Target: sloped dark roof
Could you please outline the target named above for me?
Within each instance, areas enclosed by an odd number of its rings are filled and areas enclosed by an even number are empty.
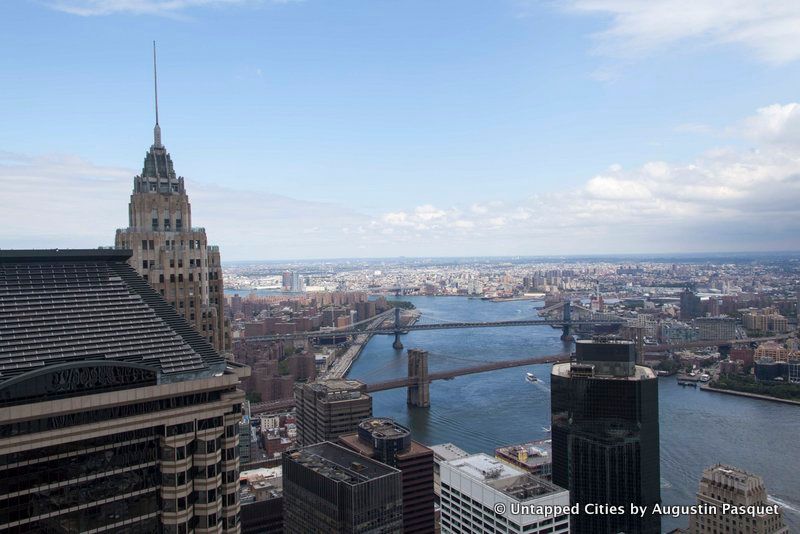
[[[117,361],[144,365],[162,374],[179,378],[181,373],[198,374],[217,372],[224,367],[224,359],[155,291],[126,262],[132,252],[119,250],[24,250],[20,251],[0,251],[0,384],[15,377],[53,365],[90,360]]]
[[[175,172],[173,167],[173,163],[169,154],[164,147],[152,147],[145,156],[142,174],[145,177],[153,177],[170,178],[175,179]]]

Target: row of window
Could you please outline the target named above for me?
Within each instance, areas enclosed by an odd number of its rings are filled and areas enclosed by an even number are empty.
[[[102,436],[85,440],[38,448],[29,449],[5,455],[0,455],[0,477],[6,476],[2,471],[16,466],[12,464],[33,465],[61,458],[70,457],[91,452],[110,449],[131,443],[149,440],[155,437],[164,435],[164,426],[157,426]]]
[[[24,421],[0,426],[0,437],[8,437],[70,427],[79,425],[97,423],[167,410],[192,406],[213,402],[219,400],[221,391],[211,391],[144,402],[123,405],[56,416]]]
[[[148,493],[53,517],[25,525],[20,532],[83,532],[117,523],[124,520],[138,518],[144,516],[152,516],[142,521],[127,527],[114,529],[115,534],[122,534],[134,532],[157,532],[159,520],[151,515],[158,511],[157,494],[153,491]]]
[[[507,519],[496,512],[489,510],[486,506],[446,484],[442,484],[442,502],[443,518],[449,512],[460,518],[463,513],[466,520],[475,522],[499,529],[509,528],[509,523]],[[542,530],[536,530],[552,524],[568,520],[568,515],[561,515],[554,518],[547,518],[537,523],[527,525],[523,528],[523,532],[554,532],[553,528]],[[561,525],[555,525],[555,529],[566,527],[568,523]]]
[[[93,475],[100,474],[134,465],[140,465],[154,462],[157,458],[158,442],[154,440],[138,442],[88,453],[10,469],[2,473],[2,493],[9,493]]]
[[[180,497],[176,499],[162,499],[162,510],[166,512],[176,512],[183,511],[197,503],[202,504],[211,503],[215,503],[217,499],[217,490],[211,490],[205,491],[193,491],[186,497]],[[221,494],[223,506],[234,506],[239,502],[238,491],[235,491],[229,494]]]
[[[0,500],[0,524],[21,520],[42,515],[54,513],[64,509],[105,499],[118,495],[138,492],[152,489],[158,487],[158,467],[154,464],[149,466],[101,478],[54,488],[41,489],[37,491],[18,496]]]

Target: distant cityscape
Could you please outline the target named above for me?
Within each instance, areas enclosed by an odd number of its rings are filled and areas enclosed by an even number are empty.
[[[109,528],[129,532],[403,532],[655,533],[662,531],[662,517],[683,517],[685,526],[671,532],[745,532],[788,533],[790,521],[759,475],[719,463],[698,474],[697,502],[677,507],[661,503],[659,383],[668,381],[709,392],[746,396],[753,402],[800,403],[800,357],[797,334],[800,264],[795,256],[638,259],[416,259],[224,264],[219,248],[208,245],[205,230],[192,227],[186,183],[174,171],[157,123],[141,175],[135,176],[127,229],[117,230],[115,247],[81,251],[0,251],[3,344],[0,365],[0,451],[2,477],[0,528],[13,532],[81,532]],[[455,443],[423,443],[414,439],[413,429],[373,411],[373,396],[389,389],[406,388],[408,412],[430,409],[436,382],[470,374],[549,364],[548,378],[527,371],[525,380],[549,389],[551,425],[545,438],[470,454]],[[558,353],[430,372],[426,347],[404,347],[402,340],[412,332],[480,328],[556,330]],[[494,306],[515,303],[529,311],[513,320],[450,321],[428,316],[415,305],[427,299],[457,299]],[[407,360],[407,377],[371,382],[347,377],[367,346],[383,333],[394,336],[390,352]]]
[[[224,246],[210,244],[215,229],[192,226],[191,182],[177,173],[159,126],[156,51],[154,42],[155,114],[154,138],[132,183],[125,228],[108,228],[108,241],[88,249],[0,249],[0,533],[155,533],[172,534],[305,533],[734,534],[787,534],[800,531],[800,481],[796,448],[800,419],[800,255],[795,252],[605,257],[401,258],[227,263]]]

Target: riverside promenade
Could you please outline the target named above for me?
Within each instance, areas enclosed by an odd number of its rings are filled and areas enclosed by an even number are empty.
[[[352,365],[360,355],[363,349],[372,337],[373,333],[366,333],[357,335],[344,354],[337,358],[329,369],[318,378],[323,379],[333,379],[342,378],[346,376]],[[419,319],[420,313],[416,310],[408,310],[401,312],[401,320],[404,326],[412,325]],[[378,327],[393,315],[385,312],[375,319],[368,327],[370,331]]]

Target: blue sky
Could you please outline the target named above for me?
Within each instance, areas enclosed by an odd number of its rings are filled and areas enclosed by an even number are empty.
[[[34,0],[5,3],[0,21],[0,118],[0,183],[7,196],[0,218],[0,247],[94,246],[112,243],[114,228],[127,225],[127,197],[153,135],[151,40],[158,40],[161,126],[178,173],[187,178],[195,225],[203,225],[228,260],[394,255],[535,254],[799,249],[800,153],[800,35],[800,6],[793,1],[745,0],[658,0],[484,1]]]

